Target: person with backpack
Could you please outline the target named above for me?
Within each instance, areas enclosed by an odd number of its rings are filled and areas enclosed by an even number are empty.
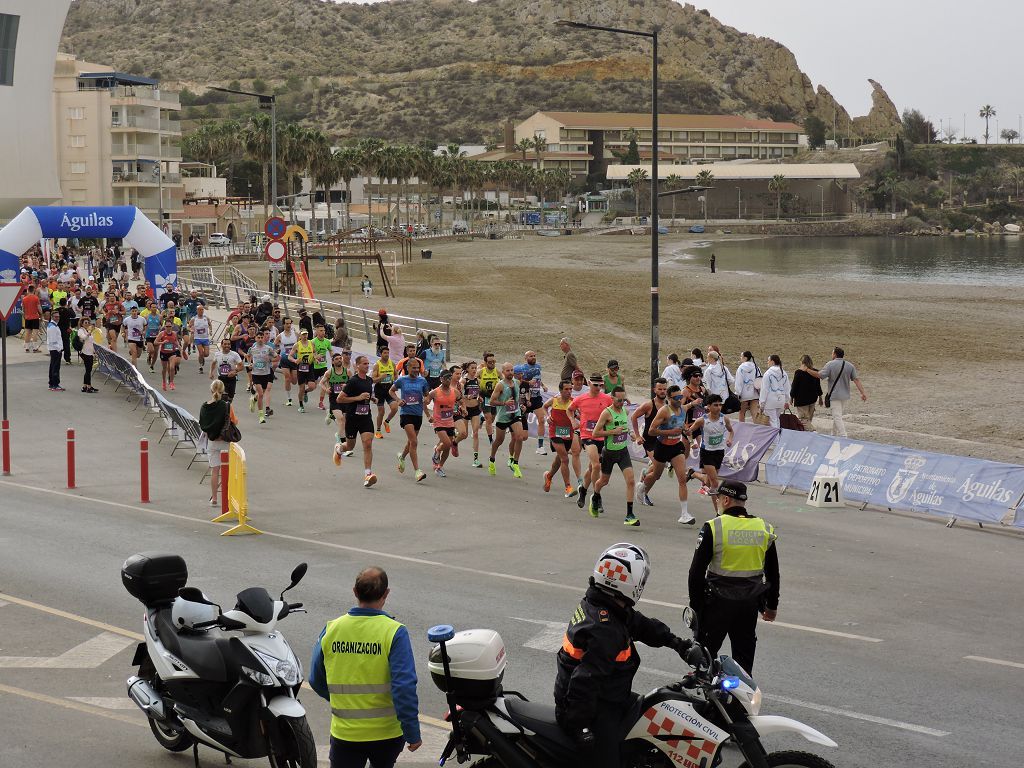
[[[237,418],[229,401],[224,398],[225,387],[223,381],[216,379],[210,383],[211,398],[201,406],[199,414],[199,426],[208,439],[208,459],[211,472],[211,490],[210,507],[216,507],[220,497],[220,478],[221,452],[229,449],[229,443],[224,439],[224,429],[227,424],[237,425]]]

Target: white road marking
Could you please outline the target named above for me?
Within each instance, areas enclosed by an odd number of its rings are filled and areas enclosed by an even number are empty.
[[[964,659],[1015,668],[1024,669],[1024,663],[1010,661],[977,656],[969,655],[964,657]]]
[[[55,657],[32,657],[4,656],[0,657],[0,668],[92,669],[99,666],[130,645],[132,641],[118,634],[105,632]]]
[[[543,626],[544,628],[524,643],[526,647],[548,652],[556,652],[561,648],[566,626],[566,622],[555,622],[514,617],[509,617],[515,620]]]
[[[937,737],[949,736],[950,732],[935,729],[906,722],[853,711],[772,694],[765,693],[763,698],[773,701],[826,713],[909,731]],[[679,671],[671,672],[641,665],[639,671],[662,677],[665,681],[678,679],[682,676]]]
[[[92,706],[108,710],[122,710],[137,711],[142,715],[141,710],[126,696],[120,697],[67,697],[68,699]]]
[[[472,574],[478,576],[488,576],[510,581],[576,592],[581,592],[581,586],[555,583],[513,574],[483,570],[455,564],[368,549],[270,531],[263,529],[263,535],[282,540],[354,553],[364,556],[392,559],[397,561]],[[86,501],[121,509],[180,520],[193,525],[200,523],[223,527],[202,519],[152,508],[148,508],[50,489],[37,487],[9,481],[0,480],[0,484],[31,491],[82,501]],[[804,631],[834,637],[874,643],[884,642],[882,639],[825,629],[775,621],[761,625]],[[643,598],[643,603],[682,610],[685,605]]]
[[[0,600],[0,607],[5,607],[3,606],[9,605],[9,603],[3,600]]]

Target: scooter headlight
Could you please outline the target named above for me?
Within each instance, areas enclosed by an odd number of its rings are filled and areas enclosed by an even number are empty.
[[[295,666],[290,662],[285,660],[281,660],[276,664],[275,673],[286,685],[293,686],[299,684],[300,676]]]
[[[276,685],[276,681],[273,676],[264,672],[255,670],[248,667],[242,666],[241,669],[242,673],[256,684],[262,686],[272,686]]]

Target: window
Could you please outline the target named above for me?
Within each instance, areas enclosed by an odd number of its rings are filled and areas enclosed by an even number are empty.
[[[84,119],[84,107],[68,107],[67,111],[67,115],[69,119],[73,120],[77,120]]]
[[[14,86],[14,70],[17,36],[20,17],[15,15],[0,13],[0,86]]]
[[[86,174],[86,162],[70,162],[70,174]]]
[[[85,135],[70,135],[69,138],[69,146],[73,148],[82,148],[86,146],[86,139]]]
[[[720,133],[717,131],[706,131],[704,134],[704,141],[720,141]]]

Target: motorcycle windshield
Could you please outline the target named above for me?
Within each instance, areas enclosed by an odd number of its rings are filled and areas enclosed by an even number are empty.
[[[735,660],[728,656],[722,655],[720,657],[721,675],[735,677],[749,686],[752,690],[756,690],[757,686],[753,679]]]
[[[261,624],[268,624],[274,617],[274,601],[263,587],[253,587],[238,593],[235,609],[243,612]]]

